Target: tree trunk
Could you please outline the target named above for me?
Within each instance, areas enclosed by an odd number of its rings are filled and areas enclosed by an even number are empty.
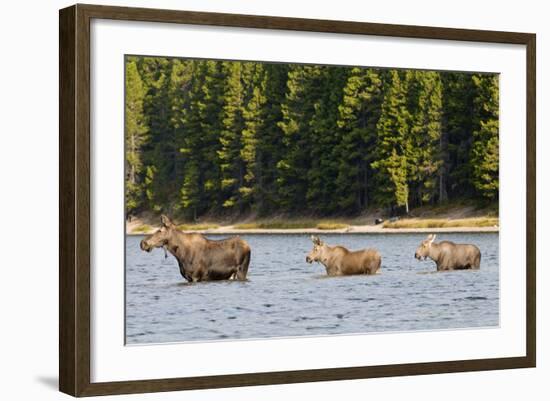
[[[136,181],[135,176],[135,167],[134,163],[131,163],[130,166],[130,174],[129,181],[133,184],[135,184]],[[133,134],[131,136],[131,147],[130,145],[131,150],[130,151],[132,155],[132,158],[135,159],[135,138]]]
[[[446,189],[446,179],[445,168],[443,168],[439,175],[439,203],[442,203],[447,201],[448,199],[448,195]]]
[[[368,207],[368,167],[367,163],[365,163],[364,174],[364,182],[363,201],[363,209],[365,209],[365,211]]]
[[[438,200],[440,204],[448,200],[447,185],[447,175],[448,157],[449,159],[448,150],[448,140],[446,132],[442,130],[440,137],[440,145],[441,159],[443,164],[439,170],[439,198]]]

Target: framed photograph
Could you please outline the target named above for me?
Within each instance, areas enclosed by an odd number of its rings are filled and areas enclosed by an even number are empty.
[[[60,10],[60,391],[76,396],[134,393],[534,367],[536,359],[535,268],[535,34],[86,5],[77,5]]]

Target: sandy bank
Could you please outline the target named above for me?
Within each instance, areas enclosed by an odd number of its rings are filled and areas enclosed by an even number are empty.
[[[213,234],[234,235],[239,234],[243,235],[250,234],[340,234],[392,234],[415,233],[466,233],[470,232],[475,233],[500,232],[498,227],[456,227],[434,228],[401,228],[397,229],[391,228],[383,228],[382,225],[352,225],[344,229],[327,230],[323,230],[315,228],[289,229],[237,229],[230,225],[228,226],[222,226],[213,229],[188,231],[183,232],[198,232],[204,234]],[[127,231],[127,235],[139,235],[150,234],[156,231],[159,227],[153,227],[150,231],[138,233]]]

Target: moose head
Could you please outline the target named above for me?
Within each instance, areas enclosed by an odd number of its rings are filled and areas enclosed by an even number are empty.
[[[164,247],[172,236],[175,230],[177,230],[176,227],[168,217],[162,214],[161,219],[161,227],[155,233],[144,238],[140,243],[140,248],[145,251],[150,252],[153,248],[157,248]]]

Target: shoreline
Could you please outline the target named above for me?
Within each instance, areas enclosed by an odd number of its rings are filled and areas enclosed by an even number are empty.
[[[322,229],[314,228],[292,229],[237,229],[232,226],[225,226],[203,230],[182,230],[182,232],[189,233],[193,233],[221,235],[274,234],[296,235],[319,234],[397,234],[422,233],[499,233],[499,227],[451,227],[429,228],[383,228],[382,225],[351,225],[344,229]],[[152,234],[159,228],[153,226],[151,230],[140,232],[134,232],[126,229],[126,235],[131,236],[140,236]]]

